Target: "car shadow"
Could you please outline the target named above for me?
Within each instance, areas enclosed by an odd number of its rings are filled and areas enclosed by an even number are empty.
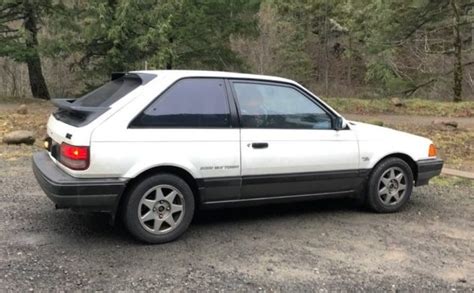
[[[63,211],[61,216],[67,219],[68,225],[65,229],[57,229],[56,232],[61,233],[69,233],[73,239],[80,239],[86,241],[99,241],[103,240],[105,241],[109,240],[115,242],[119,240],[132,243],[136,243],[128,234],[126,230],[123,226],[120,220],[117,219],[113,224],[109,215],[104,213],[80,212],[66,210]]]
[[[245,207],[228,208],[212,210],[197,210],[190,228],[196,227],[212,229],[215,226],[219,226],[219,230],[228,223],[242,223],[278,220],[298,216],[313,215],[321,215],[344,212],[356,212],[362,210],[350,199],[322,199],[316,201],[279,204],[273,204]],[[80,213],[67,210],[62,211],[54,211],[55,222],[60,225],[54,229],[56,233],[75,242],[81,243],[88,242],[103,242],[115,245],[135,245],[141,243],[133,239],[126,230],[119,218],[111,225],[110,219],[109,215],[101,213]],[[67,225],[59,224],[60,223],[67,223]]]
[[[233,222],[241,222],[265,220],[271,220],[275,218],[281,219],[286,217],[290,218],[299,215],[318,214],[335,213],[339,212],[362,211],[357,205],[354,200],[345,198],[346,199],[323,199],[305,202],[284,203],[260,205],[256,206],[203,210],[198,210],[195,215],[192,225],[210,225],[218,223]]]

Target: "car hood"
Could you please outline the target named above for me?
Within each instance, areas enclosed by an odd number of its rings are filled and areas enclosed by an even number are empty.
[[[359,140],[382,141],[389,141],[393,143],[405,141],[415,142],[422,143],[431,143],[431,140],[423,137],[400,131],[388,128],[365,123],[354,121],[349,121],[350,128],[356,131]]]

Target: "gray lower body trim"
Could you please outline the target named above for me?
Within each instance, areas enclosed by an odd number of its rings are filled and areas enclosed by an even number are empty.
[[[87,210],[114,213],[121,195],[125,187],[127,182],[116,178],[99,178],[95,179],[79,178],[72,177],[59,168],[51,159],[46,151],[33,154],[33,171],[39,185],[50,199],[55,203],[57,208],[73,208],[79,210]]]
[[[340,171],[280,174],[234,177],[208,178],[198,180],[198,185],[200,193],[200,201],[203,206],[213,206],[245,204],[275,201],[300,200],[315,198],[339,196],[355,196],[363,189],[367,180],[369,172],[366,170],[344,170]]]
[[[444,162],[440,159],[428,159],[426,160],[420,160],[416,162],[417,166],[418,173],[416,177],[415,187],[416,186],[420,186],[428,184],[430,179],[436,176],[440,175]]]
[[[331,192],[311,194],[290,195],[270,197],[254,198],[231,200],[213,201],[201,203],[203,208],[218,208],[222,207],[245,206],[249,206],[267,204],[272,204],[288,202],[304,201],[320,199],[331,198],[338,198],[351,197],[356,194],[356,190],[345,190],[347,191]]]

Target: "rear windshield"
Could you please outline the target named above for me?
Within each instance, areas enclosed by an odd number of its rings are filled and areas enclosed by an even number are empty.
[[[67,124],[72,125],[77,127],[85,125],[91,122],[105,112],[108,107],[140,86],[143,82],[139,75],[133,74],[129,74],[109,82],[94,90],[70,102],[75,106],[96,108],[100,108],[100,110],[93,112],[74,111],[60,108],[53,114],[55,118]]]
[[[107,107],[126,95],[142,84],[141,79],[137,76],[124,76],[109,82],[87,94],[75,100],[74,103],[75,105],[88,107]]]

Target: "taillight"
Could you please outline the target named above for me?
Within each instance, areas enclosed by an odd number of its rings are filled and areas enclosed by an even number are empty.
[[[72,169],[77,170],[84,170],[88,168],[89,164],[89,146],[76,146],[70,145],[66,143],[62,143],[60,146],[60,156],[59,161],[66,166]]]
[[[429,151],[428,156],[431,157],[436,157],[437,155],[437,150],[434,144],[430,144],[429,149]]]

